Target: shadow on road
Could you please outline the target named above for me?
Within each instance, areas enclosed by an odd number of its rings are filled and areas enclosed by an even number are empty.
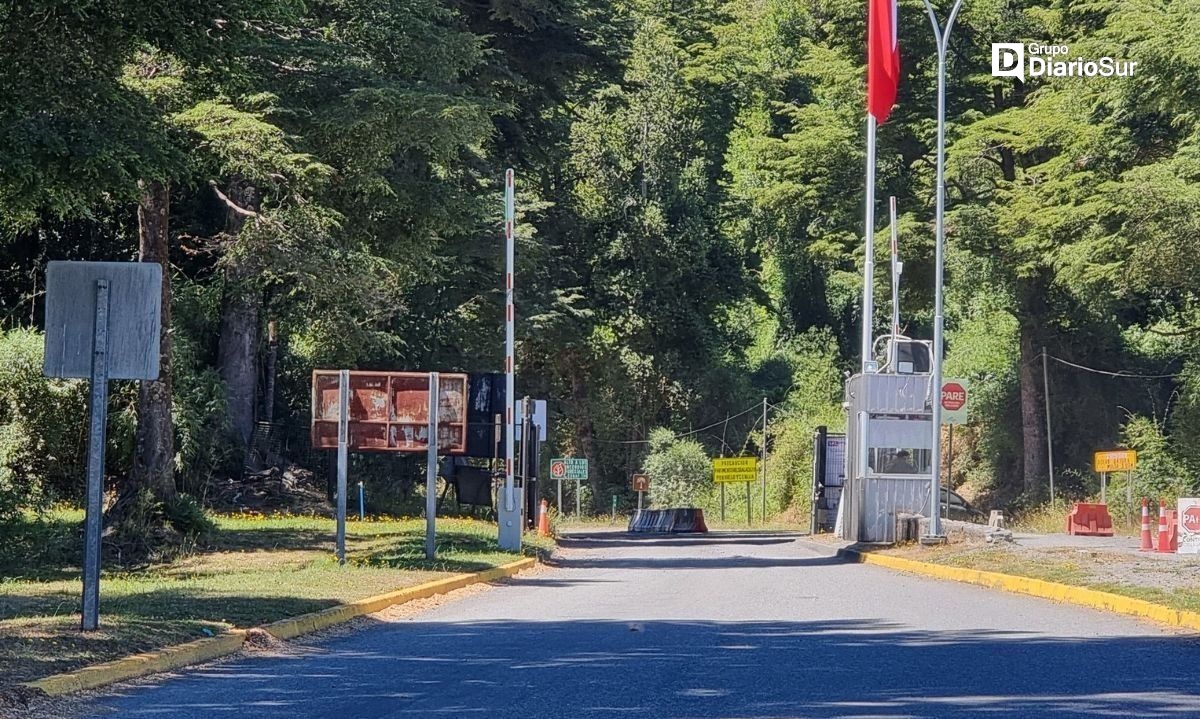
[[[644,555],[633,552],[565,552],[550,559],[546,562],[556,567],[578,569],[710,569],[826,566],[850,563],[842,557],[779,555],[756,553],[756,548],[789,545],[804,534],[794,533],[741,531],[688,535],[644,535],[620,533],[571,534],[559,540],[565,550],[602,550],[618,548],[642,548],[648,550]],[[707,556],[688,553],[655,553],[650,550],[661,548],[703,547],[733,548],[746,547],[746,554]]]
[[[718,569],[796,567],[814,567],[846,564],[854,562],[840,557],[750,556],[744,555],[705,557],[688,556],[646,557],[622,556],[618,557],[574,556],[567,554],[546,560],[547,564],[560,568],[577,569],[649,569],[660,570],[683,569]]]
[[[162,686],[128,687],[122,697],[105,699],[123,717],[161,716],[167,708],[173,717],[234,716],[245,710],[260,718],[395,716],[580,717],[734,717],[756,719],[852,717],[1021,718],[1067,715],[1075,717],[1196,717],[1200,703],[1192,668],[1200,664],[1200,647],[1192,637],[1154,635],[1113,638],[1053,638],[1021,632],[979,631],[915,631],[893,623],[867,620],[794,622],[575,621],[567,622],[417,622],[387,625],[335,639],[320,649],[305,654],[247,659],[208,667]]]
[[[787,532],[768,532],[732,531],[730,532],[713,532],[702,534],[640,534],[621,532],[571,533],[560,538],[559,543],[566,547],[583,548],[601,548],[643,546],[690,546],[733,545],[766,546],[790,543],[804,534]]]

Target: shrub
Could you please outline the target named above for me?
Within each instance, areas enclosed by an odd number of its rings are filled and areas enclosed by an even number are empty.
[[[21,507],[40,509],[56,498],[76,498],[81,495],[87,439],[87,384],[77,380],[56,380],[42,377],[43,334],[32,330],[18,329],[0,334],[0,520],[8,518]]]
[[[669,429],[657,428],[650,433],[649,439],[650,453],[644,462],[643,469],[651,478],[651,496],[652,505],[660,508],[696,506],[711,487],[712,479],[711,462],[700,443],[689,439],[677,439]]]

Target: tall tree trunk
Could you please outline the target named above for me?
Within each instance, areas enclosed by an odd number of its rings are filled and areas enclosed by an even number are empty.
[[[571,413],[575,428],[576,438],[589,466],[589,486],[591,491],[593,515],[604,512],[602,485],[603,475],[596,450],[594,424],[587,410],[588,389],[584,371],[575,352],[571,352],[566,359],[569,366],[569,373],[571,388]]]
[[[218,369],[226,387],[228,411],[232,427],[243,446],[248,446],[253,432],[257,399],[259,324],[261,308],[261,290],[255,281],[256,269],[246,257],[229,260],[226,269],[226,285],[222,308],[218,355]],[[231,203],[227,210],[226,231],[231,238],[237,236],[248,218],[256,212],[259,201],[257,189],[248,183],[236,181],[231,186],[227,202]]]
[[[143,380],[139,382],[134,458],[129,476],[119,486],[117,500],[107,513],[106,522],[111,526],[124,525],[119,527],[124,536],[149,536],[151,527],[142,525],[151,518],[140,501],[142,493],[148,489],[151,500],[168,504],[174,503],[177,497],[174,469],[174,439],[172,417],[171,321],[171,293],[169,259],[169,189],[166,183],[157,181],[140,181],[138,207],[139,237],[139,261],[159,263],[162,267],[160,351],[160,374],[158,380]]]
[[[1039,324],[1045,316],[1045,283],[1038,281],[1023,281],[1019,290],[1021,298],[1020,305],[1019,374],[1023,453],[1023,490],[1026,495],[1039,496],[1046,492],[1048,487],[1048,474],[1046,459],[1046,436],[1044,422],[1044,398],[1042,389],[1039,356]]]

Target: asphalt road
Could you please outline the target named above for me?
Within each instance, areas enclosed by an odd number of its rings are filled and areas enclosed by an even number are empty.
[[[572,540],[559,567],[448,603],[406,619],[373,623],[362,631],[336,636],[294,655],[240,658],[188,671],[170,679],[123,687],[96,700],[84,717],[218,717],[367,719],[401,717],[608,718],[626,717],[776,719],[786,717],[954,717],[1023,718],[1046,716],[1200,717],[1200,643],[1197,638],[1122,617],[965,585],[918,578],[819,556],[788,535],[744,534],[648,539],[613,533]]]

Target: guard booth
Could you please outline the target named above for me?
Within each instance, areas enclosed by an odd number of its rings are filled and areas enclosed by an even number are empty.
[[[846,383],[844,407],[847,411],[846,458],[846,480],[838,510],[836,532],[842,539],[864,542],[895,542],[897,515],[904,513],[930,516],[932,445],[932,407],[931,378],[928,373],[868,373],[853,375]]]

